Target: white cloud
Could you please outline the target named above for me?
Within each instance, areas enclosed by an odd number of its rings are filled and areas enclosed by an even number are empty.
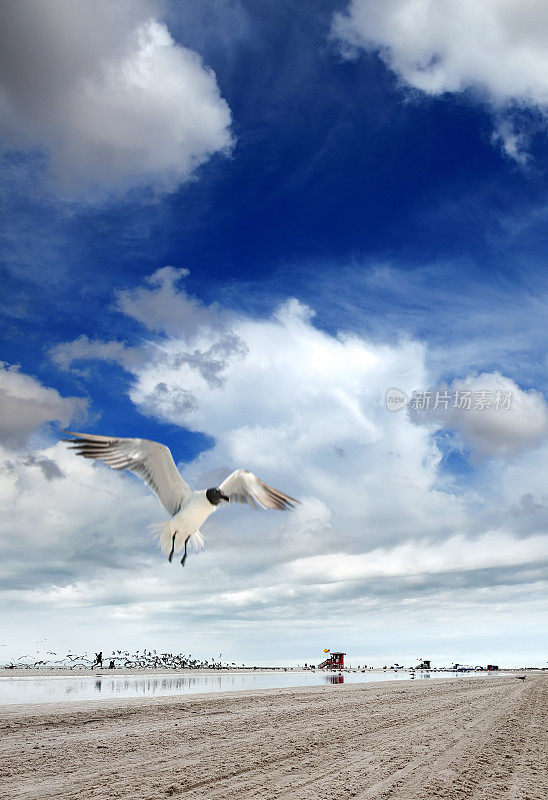
[[[516,107],[533,109],[544,116],[548,108],[548,6],[541,0],[484,0],[480,3],[470,0],[438,0],[434,2],[426,0],[351,0],[347,12],[334,16],[333,31],[348,55],[360,48],[377,52],[404,83],[429,95],[436,96],[444,93],[472,90],[498,110]],[[496,123],[497,137],[507,155],[523,163],[527,160],[524,132],[515,130],[511,121],[498,113]]]
[[[301,499],[302,505],[291,514],[253,512],[242,507],[227,507],[211,518],[204,529],[207,550],[191,557],[184,570],[163,560],[146,528],[166,515],[138,480],[77,458],[61,444],[34,453],[35,462],[15,457],[1,480],[10,514],[1,536],[7,600],[23,615],[49,606],[65,619],[85,614],[94,632],[107,626],[124,642],[139,636],[183,637],[206,655],[210,646],[234,647],[237,657],[271,657],[278,635],[289,641],[293,654],[330,632],[351,641],[384,620],[383,639],[407,636],[402,620],[412,623],[415,636],[431,637],[432,613],[450,619],[438,632],[459,627],[455,609],[485,623],[486,609],[496,602],[501,613],[532,606],[542,575],[544,532],[540,518],[548,503],[540,466],[547,453],[541,447],[512,456],[511,444],[519,435],[519,417],[505,417],[510,430],[472,431],[481,441],[505,436],[509,448],[492,475],[489,460],[477,469],[477,485],[459,492],[439,468],[443,460],[429,426],[415,424],[405,413],[391,414],[385,407],[386,388],[399,385],[406,392],[434,384],[425,347],[409,340],[385,347],[355,335],[333,335],[318,328],[310,309],[289,299],[270,317],[258,319],[207,306],[186,295],[177,279],[185,276],[173,270],[126,295],[126,311],[155,331],[128,356],[128,345],[81,343],[72,354],[79,364],[84,357],[118,359],[132,376],[130,398],[141,412],[213,437],[213,446],[181,470],[191,486],[214,486],[235,467],[249,467],[270,483]],[[542,408],[535,394],[520,396],[522,419]],[[54,460],[62,474],[50,481],[35,461]],[[167,333],[162,327],[160,312],[163,306],[176,310]],[[71,365],[70,344],[61,363]],[[253,636],[253,651],[244,642]]]
[[[542,394],[534,390],[523,390],[511,379],[496,372],[475,374],[431,390],[430,409],[410,410],[411,418],[418,422],[457,431],[466,445],[479,457],[512,455],[524,449],[537,446],[548,436],[548,407]],[[451,400],[443,401],[436,407],[436,393]],[[462,408],[455,407],[457,402],[465,403]],[[460,394],[461,401],[457,400],[457,392],[469,394]]]
[[[59,442],[54,446],[35,448],[32,460],[24,454],[0,448],[0,490],[6,510],[0,523],[0,578],[4,592],[13,599],[20,598],[21,590],[35,592],[37,596],[69,596],[71,585],[85,578],[88,583],[101,579],[112,600],[118,591],[116,586],[122,571],[136,569],[146,563],[155,546],[153,536],[146,526],[151,520],[164,518],[153,496],[143,492],[139,482],[128,475],[99,469],[74,456],[63,443]],[[43,461],[56,467],[56,477],[48,476],[40,466]]]
[[[271,318],[258,320],[203,305],[188,296],[173,278],[185,276],[171,269],[129,294],[119,293],[127,300],[124,310],[154,330],[162,327],[162,309],[170,309],[168,334],[155,337],[139,350],[140,357],[129,366],[125,350],[119,361],[134,375],[129,397],[142,412],[214,437],[216,444],[184,472],[197,483],[219,481],[224,471],[241,465],[253,469],[285,490],[324,502],[337,520],[314,525],[315,535],[329,548],[340,536],[353,549],[385,541],[396,542],[407,535],[448,536],[462,531],[479,532],[467,519],[464,500],[438,491],[441,455],[431,436],[431,427],[413,424],[404,414],[388,414],[383,400],[387,387],[398,386],[409,394],[419,386],[430,386],[424,346],[407,340],[390,347],[371,343],[358,336],[327,334],[314,325],[312,311],[295,300],[287,301]],[[513,392],[511,411],[479,412],[459,420],[473,445],[488,455],[509,455],[541,442],[546,422],[545,403],[538,393],[521,391],[513,381],[498,374],[471,377],[460,383],[460,389]],[[288,548],[294,546],[281,521],[278,531]],[[434,418],[433,427],[456,425],[455,420]],[[305,539],[308,525],[298,526],[299,516],[292,515],[290,525],[299,527]]]
[[[53,422],[66,426],[73,420],[81,419],[86,415],[87,399],[72,397],[63,397],[54,389],[43,386],[38,380],[21,372],[18,366],[10,366],[0,361],[0,443],[17,448],[23,447],[34,432],[44,423]]]
[[[529,139],[525,131],[521,130],[511,118],[505,118],[503,116],[499,119],[492,136],[492,140],[495,144],[499,143],[506,156],[525,167],[530,161],[530,156],[528,151]]]
[[[326,582],[353,580],[383,576],[407,576],[473,570],[485,568],[506,567],[544,561],[548,555],[546,538],[542,535],[532,536],[519,540],[505,531],[489,531],[472,540],[459,534],[433,546],[429,543],[410,541],[390,549],[378,548],[360,556],[342,553],[311,557],[297,560],[287,565],[288,570],[298,578]]]
[[[82,335],[73,341],[57,345],[50,349],[49,355],[54,364],[62,369],[76,371],[74,367],[75,362],[97,360],[104,362],[114,362],[126,367],[135,366],[142,361],[141,353],[121,342],[105,342]]]
[[[219,327],[223,322],[224,314],[214,307],[207,307],[184,292],[178,292],[179,283],[189,274],[189,270],[167,266],[155,271],[146,281],[147,286],[117,292],[117,306],[120,311],[143,324],[150,331],[188,337],[193,337],[200,328]]]
[[[190,177],[197,167],[215,153],[231,147],[230,110],[220,95],[214,72],[204,66],[198,54],[175,43],[165,24],[158,19],[161,6],[154,0],[139,0],[129,3],[122,0],[98,0],[91,5],[83,0],[21,0],[2,4],[0,55],[1,87],[0,104],[4,142],[7,147],[45,152],[50,160],[51,171],[64,190],[70,194],[116,192],[147,183],[161,189],[171,189]]]

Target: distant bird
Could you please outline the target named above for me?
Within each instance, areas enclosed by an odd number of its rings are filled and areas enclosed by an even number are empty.
[[[254,508],[286,510],[293,508],[299,501],[261,481],[254,473],[244,469],[237,469],[227,477],[220,486],[198,491],[191,490],[178,471],[169,448],[163,444],[144,439],[113,437],[63,431],[75,438],[62,440],[72,443],[70,448],[85,458],[102,460],[106,464],[116,470],[128,470],[139,476],[154,493],[173,518],[163,527],[160,537],[161,550],[172,561],[174,553],[185,550],[180,564],[185,565],[189,540],[196,549],[203,547],[204,539],[199,528],[219,505],[231,502],[247,503]]]
[[[525,681],[526,677],[527,676],[515,676],[516,678],[520,680]]]

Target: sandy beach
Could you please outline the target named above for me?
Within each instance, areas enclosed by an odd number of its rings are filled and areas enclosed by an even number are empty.
[[[431,798],[494,800],[543,800],[547,796],[546,743],[547,675],[528,675],[524,683],[513,676],[474,680],[386,683],[298,688],[175,697],[0,707],[3,750],[0,771],[1,797],[43,800],[66,798],[148,800],[187,795],[200,800],[267,799],[329,800],[341,797],[414,799]]]

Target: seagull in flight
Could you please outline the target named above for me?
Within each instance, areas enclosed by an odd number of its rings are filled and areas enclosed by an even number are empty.
[[[169,448],[161,443],[139,438],[126,438],[62,431],[73,438],[62,440],[71,443],[69,448],[85,458],[102,460],[106,464],[116,470],[128,470],[139,476],[154,493],[172,518],[163,528],[160,535],[160,547],[171,563],[174,555],[184,549],[181,563],[184,568],[187,557],[187,548],[189,541],[198,550],[204,545],[204,539],[199,528],[217,508],[230,502],[248,503],[252,508],[290,510],[299,501],[261,481],[254,473],[244,469],[236,469],[217,487],[193,491],[183,479],[176,466]]]

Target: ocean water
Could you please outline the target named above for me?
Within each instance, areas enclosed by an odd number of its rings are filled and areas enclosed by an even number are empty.
[[[335,685],[382,681],[425,680],[472,677],[482,679],[493,677],[492,673],[417,672],[414,679],[408,671],[388,672],[359,672],[327,674],[323,672],[250,672],[219,672],[178,675],[153,674],[118,675],[98,674],[66,676],[32,676],[16,675],[8,677],[0,677],[0,706],[27,703],[52,703],[106,699],[166,696],[216,692],[281,688],[317,685]]]

